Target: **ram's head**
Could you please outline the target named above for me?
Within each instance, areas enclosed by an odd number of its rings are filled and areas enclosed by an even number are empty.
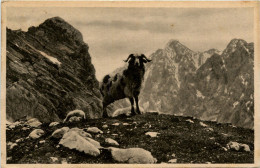
[[[149,59],[143,54],[130,54],[126,60],[123,61],[128,62],[130,66],[133,66],[142,67],[144,64],[145,63],[153,61]]]

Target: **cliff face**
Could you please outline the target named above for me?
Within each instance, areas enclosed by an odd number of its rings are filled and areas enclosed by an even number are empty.
[[[98,89],[98,81],[96,80],[94,67],[91,62],[91,58],[88,52],[89,47],[83,40],[81,33],[69,24],[59,17],[55,17],[47,20],[37,27],[30,27],[28,32],[18,31],[7,29],[7,60],[6,71],[7,75],[6,80],[6,107],[7,119],[11,121],[18,119],[25,116],[30,117],[35,117],[44,122],[56,121],[65,118],[67,112],[76,109],[80,109],[84,111],[89,118],[97,118],[101,116],[102,110],[101,96]]]

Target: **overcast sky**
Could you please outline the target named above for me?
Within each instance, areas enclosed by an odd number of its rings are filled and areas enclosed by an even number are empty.
[[[7,8],[7,27],[13,29],[21,29],[25,31],[31,26],[37,26],[49,17],[59,16],[64,19],[82,32],[84,41],[89,44],[91,57],[96,70],[96,75],[99,80],[106,74],[111,72],[124,64],[122,60],[127,58],[128,54],[138,52],[146,54],[148,56],[153,52],[160,48],[164,48],[167,42],[171,39],[176,39],[194,51],[204,51],[213,48],[223,50],[231,39],[236,38],[241,38],[249,42],[253,42],[253,8],[223,8],[219,9],[213,8],[210,9],[194,8],[125,8],[62,8]]]

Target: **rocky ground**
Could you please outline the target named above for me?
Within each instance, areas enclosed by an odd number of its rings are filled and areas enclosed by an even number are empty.
[[[190,117],[173,116],[154,113],[146,113],[146,114],[129,117],[123,116],[115,118],[101,119],[93,119],[85,121],[62,123],[48,123],[42,124],[36,120],[23,121],[7,124],[6,136],[7,144],[7,164],[18,163],[64,163],[66,164],[85,163],[171,163],[175,164],[182,163],[254,163],[254,130],[236,127],[229,124],[219,124],[215,122],[203,121]],[[70,127],[63,132],[54,135],[53,132],[64,127]],[[69,134],[75,127],[80,129],[81,131]],[[90,149],[87,145],[87,141],[91,143],[92,152],[88,153]],[[90,127],[96,127],[100,130],[95,129]],[[126,148],[128,151],[121,150]]]

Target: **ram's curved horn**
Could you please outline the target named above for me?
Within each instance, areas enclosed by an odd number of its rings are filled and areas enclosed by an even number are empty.
[[[153,60],[148,59],[144,54],[141,54],[142,58],[144,58],[147,62],[151,62]]]
[[[135,55],[131,54],[130,54],[126,60],[124,60],[124,62],[128,62],[129,59]]]

